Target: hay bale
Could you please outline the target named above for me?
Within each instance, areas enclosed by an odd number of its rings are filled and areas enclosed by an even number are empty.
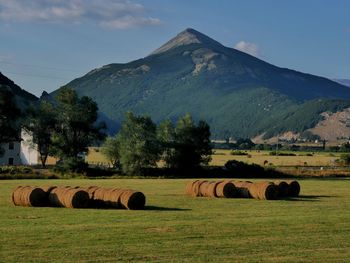
[[[103,207],[107,207],[107,202],[106,204],[105,200],[106,190],[107,192],[108,188],[98,188],[94,190],[93,191],[93,197],[90,203],[92,203],[93,207],[101,208]]]
[[[100,188],[97,186],[90,186],[84,189],[87,193],[88,192],[90,200],[91,199],[93,199],[95,191]]]
[[[235,186],[231,181],[226,180],[218,183],[216,187],[216,196],[219,197],[231,198],[236,197],[238,193]]]
[[[248,181],[244,182],[240,181],[231,181],[234,185],[236,187],[237,197],[242,198],[251,198],[252,196],[250,194],[249,189],[252,183]]]
[[[43,187],[39,187],[48,195],[50,191],[51,191],[58,186],[41,186]]]
[[[85,190],[89,191],[90,198],[92,195],[92,203],[94,207],[102,208],[100,207],[109,208],[124,208],[132,210],[143,209],[145,205],[146,199],[145,195],[143,193],[128,189],[110,188],[89,187],[91,188]]]
[[[274,200],[278,198],[278,189],[276,185],[270,182],[264,181],[263,182],[253,183],[251,184],[249,188],[249,192],[252,197],[256,199],[263,200]]]
[[[195,181],[193,184],[192,191],[192,196],[193,196],[197,197],[202,196],[201,190],[200,188],[202,184],[207,182],[208,181],[204,181],[198,180],[199,181]],[[204,185],[202,188],[203,192],[204,190]]]
[[[15,206],[19,206],[40,207],[44,207],[47,203],[47,196],[45,192],[39,187],[24,186],[20,186],[15,188],[12,194],[12,200]]]
[[[90,186],[86,188],[81,188],[84,190],[88,193],[89,197],[88,207],[90,208],[97,207],[95,204],[94,197],[95,191],[100,188],[96,186]]]
[[[186,194],[191,195],[193,196],[194,192],[193,191],[194,183],[198,182],[200,180],[194,180],[196,181],[191,181],[186,184]]]
[[[202,181],[199,185],[198,192],[198,196],[203,197],[205,196],[207,189],[208,184],[209,186],[209,182],[207,181]]]
[[[126,190],[124,191],[123,191],[120,197],[120,203],[124,208],[132,210],[137,210],[144,209],[146,199],[145,195],[141,192],[139,192],[131,190]]]
[[[295,197],[299,195],[300,191],[301,188],[299,183],[295,180],[290,180],[285,182],[288,184],[288,196]]]
[[[74,208],[85,208],[88,206],[89,202],[89,194],[85,191],[81,189],[77,188],[63,187],[58,187],[54,189],[49,193],[49,201],[51,205],[59,207]]]
[[[284,181],[280,181],[281,180],[277,181],[272,182],[277,186],[278,190],[278,196],[281,197],[286,197],[288,195],[288,191],[289,187],[288,183]]]
[[[221,181],[216,181],[218,182],[210,182],[207,184],[206,191],[204,194],[204,196],[209,197],[218,197],[216,191],[217,185],[221,183]]]
[[[115,188],[110,188],[112,189],[107,189],[104,193],[103,201],[105,202],[105,206],[107,207],[114,208],[119,208],[121,207],[120,202],[121,194],[122,194],[124,190],[119,189]]]
[[[121,201],[121,198],[125,191],[128,191],[124,189],[113,189],[113,191],[111,193],[111,197],[110,197],[113,201],[113,206],[116,208],[124,208]]]

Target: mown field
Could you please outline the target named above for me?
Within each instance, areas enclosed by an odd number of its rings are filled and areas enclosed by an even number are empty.
[[[232,155],[230,150],[214,150],[212,157],[211,165],[216,165],[220,166],[224,165],[227,161],[231,160],[235,160],[242,161],[248,163],[254,163],[263,166],[265,161],[268,161],[267,165],[280,166],[330,166],[335,165],[335,160],[340,158],[340,153],[318,152],[311,153],[309,152],[287,152],[295,154],[295,156],[275,156],[269,155],[270,151],[257,151],[253,150],[249,151],[244,151],[249,155]]]
[[[146,179],[108,179],[102,180],[73,179],[69,180],[1,180],[0,203],[0,262],[347,262],[350,257],[350,179],[335,179],[331,180],[319,179],[300,180],[302,189],[300,197],[292,200],[264,201],[245,199],[223,199],[193,198],[184,195],[184,186],[188,180]],[[38,185],[43,186],[48,184],[83,186],[94,185],[110,187],[130,187],[144,192],[147,197],[147,209],[142,211],[88,209],[36,208],[16,207],[11,204],[11,192],[16,185]]]
[[[293,152],[297,156],[273,156],[269,155],[270,151],[244,151],[249,155],[232,155],[230,150],[214,150],[210,164],[214,166],[223,166],[227,161],[231,160],[235,160],[242,161],[248,163],[254,163],[260,165],[264,165],[265,160],[269,163],[266,165],[281,166],[335,166],[335,160],[340,158],[340,153],[318,152],[313,153],[307,152]],[[106,159],[101,153],[98,148],[90,148],[89,153],[86,158],[86,161],[91,164],[103,164],[108,165],[108,161]],[[312,156],[308,156],[307,154],[312,154]]]

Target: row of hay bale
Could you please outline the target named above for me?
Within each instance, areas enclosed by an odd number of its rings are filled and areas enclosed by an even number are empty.
[[[122,208],[134,210],[137,209],[143,209],[146,201],[145,195],[141,192],[128,189],[110,188],[103,188],[95,186],[85,187],[55,186],[43,187],[23,186],[19,186],[12,192],[12,200],[15,206],[21,206],[43,207],[47,206],[73,208]]]
[[[190,181],[186,186],[186,193],[192,196],[197,197],[213,197],[236,198],[251,198],[263,200],[272,200],[285,197],[294,197],[299,195],[300,189],[300,185],[297,181],[293,180],[289,181],[276,181],[272,182],[264,181],[259,182],[241,181],[226,180],[222,181],[216,181],[196,180],[194,181]]]

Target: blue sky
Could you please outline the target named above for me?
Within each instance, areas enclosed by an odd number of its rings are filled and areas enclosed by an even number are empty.
[[[50,92],[95,68],[106,64],[126,62],[146,56],[185,28],[191,27],[211,37],[229,47],[235,47],[275,65],[330,78],[350,78],[350,1],[300,0],[287,1],[267,0],[222,0],[218,1],[210,0],[48,0],[0,0],[0,71],[26,90],[38,95],[44,90]]]

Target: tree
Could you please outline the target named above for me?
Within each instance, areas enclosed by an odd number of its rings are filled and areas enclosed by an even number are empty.
[[[62,88],[57,95],[57,124],[52,137],[54,155],[58,157],[72,169],[79,169],[79,165],[84,163],[81,157],[81,154],[86,154],[88,150],[88,146],[103,139],[106,135],[102,132],[105,128],[105,124],[103,123],[96,124],[98,113],[98,108],[96,103],[90,97],[84,96],[80,98],[74,90],[69,88]]]
[[[105,141],[102,146],[101,151],[102,153],[108,160],[112,165],[115,169],[116,168],[119,166],[120,154],[120,144],[118,135],[113,137],[107,137]]]
[[[119,134],[118,134],[120,146],[120,161],[123,172],[130,174],[141,174],[144,168],[154,167],[160,158],[161,149],[157,137],[156,130],[156,126],[149,116],[135,116],[132,112],[127,112]]]
[[[252,139],[246,138],[238,138],[236,142],[236,146],[237,148],[242,150],[247,149],[251,149],[256,146],[255,145],[251,140]]]
[[[208,124],[204,121],[199,121],[197,126],[194,122],[190,114],[186,114],[185,116],[179,119],[177,125],[175,129],[175,137],[174,148],[171,156],[169,159],[169,166],[174,168],[183,169],[193,169],[197,168],[201,165],[207,165],[211,159],[212,149],[210,143],[210,128]]]
[[[20,139],[19,132],[18,122],[17,121],[21,115],[21,111],[17,106],[15,100],[14,94],[9,90],[6,87],[0,86],[0,144],[18,140]],[[0,148],[0,152],[3,152],[3,149]]]
[[[342,164],[346,165],[350,165],[350,154],[343,154],[339,157],[341,158],[336,160]]]
[[[346,143],[344,143],[340,146],[339,151],[342,152],[350,152],[350,143],[348,142]]]
[[[45,168],[47,158],[52,151],[52,136],[55,130],[56,124],[56,110],[52,104],[46,101],[41,101],[40,105],[35,108],[33,107],[28,110],[27,114],[27,118],[23,126],[24,130],[32,136],[30,143],[38,150],[40,157],[41,162],[43,167]]]
[[[157,128],[157,137],[159,141],[161,149],[161,158],[165,163],[165,165],[169,167],[169,165],[171,162],[172,155],[174,154],[175,133],[175,129],[173,123],[168,119],[167,119],[162,122],[161,122]]]

